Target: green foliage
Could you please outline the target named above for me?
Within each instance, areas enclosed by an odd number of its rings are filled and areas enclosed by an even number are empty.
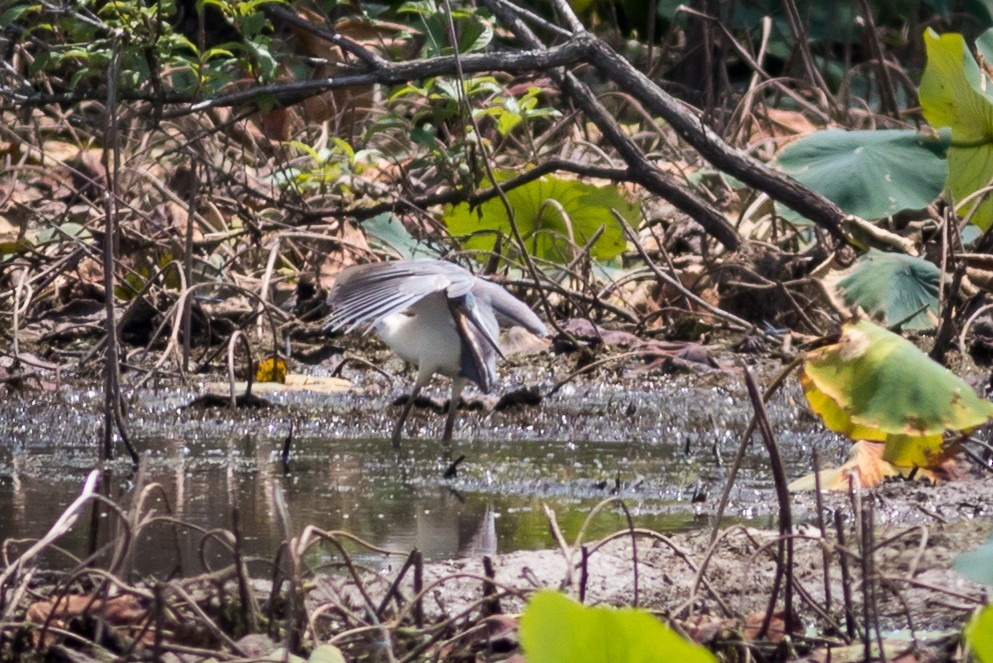
[[[421,29],[426,38],[422,53],[423,57],[434,57],[453,54],[449,37],[449,19],[444,5],[430,0],[415,0],[400,6],[399,15],[410,14],[418,17]],[[494,35],[492,23],[473,9],[453,7],[451,14],[451,19],[458,37],[458,52],[463,54],[481,51],[491,43]]]
[[[777,157],[779,169],[833,201],[847,212],[866,219],[885,218],[903,210],[913,210],[925,208],[941,193],[948,171],[945,155],[948,148],[948,136],[934,137],[907,130],[851,131],[832,129],[811,134],[789,145]]]
[[[838,284],[845,302],[850,307],[858,307],[886,326],[900,325],[905,330],[932,329],[937,323],[940,270],[932,263],[920,258],[870,249]]]
[[[981,663],[993,663],[993,606],[988,605],[967,624],[964,631],[964,638],[974,657]],[[954,561],[954,567],[961,574],[970,580],[993,587],[993,539],[991,539],[977,549],[959,554]]]
[[[925,119],[934,127],[951,129],[951,142],[948,152],[948,177],[946,188],[956,206],[990,183],[993,178],[993,99],[987,91],[990,82],[966,47],[964,38],[959,34],[939,35],[929,28],[924,35],[928,59],[919,90],[919,96]],[[987,194],[966,206],[964,214],[971,214],[971,222],[985,230],[993,224],[993,199]]]
[[[972,654],[979,663],[993,663],[993,606],[986,606],[981,612],[972,619],[966,627],[964,632],[965,640]]]
[[[214,92],[248,75],[262,82],[271,80],[278,66],[271,50],[270,27],[261,7],[267,0],[202,0],[200,7],[215,8],[239,35],[241,39],[201,50],[174,26],[179,11],[174,0],[146,3],[141,0],[84,0],[58,12],[27,0],[13,0],[4,11],[0,25],[18,24],[23,40],[29,36],[46,45],[32,62],[31,75],[44,74],[69,89],[105,85],[109,65],[116,52],[120,57],[120,75],[117,85],[120,90],[135,90],[154,84],[163,90],[190,95]]]
[[[454,79],[436,77],[427,79],[420,83],[413,82],[395,90],[390,97],[390,102],[405,102],[411,105],[413,125],[422,125],[429,122],[437,127],[459,117],[460,110],[459,106],[460,100],[458,84]],[[480,76],[464,79],[462,86],[462,95],[469,102],[479,99],[485,100],[502,93],[502,89],[493,76]]]
[[[600,233],[590,249],[591,256],[600,261],[609,261],[624,251],[626,244],[624,229],[614,216],[614,211],[632,225],[637,225],[640,219],[638,207],[624,197],[616,186],[596,186],[579,181],[547,175],[506,192],[516,225],[531,255],[562,264],[570,262],[581,248]],[[474,208],[467,203],[446,206],[443,218],[451,235],[464,238],[463,247],[472,250],[505,252],[513,248],[511,221],[500,197],[494,197]],[[504,172],[498,174],[499,181],[506,181],[512,174]]]
[[[295,164],[282,169],[276,173],[275,181],[286,188],[292,186],[301,191],[319,191],[323,193],[331,192],[344,196],[351,195],[353,179],[367,166],[368,161],[378,156],[374,150],[355,150],[349,142],[335,136],[326,146],[314,147],[300,141],[286,141],[286,146],[297,150],[310,158],[312,163],[309,167]]]
[[[492,117],[496,122],[496,127],[499,134],[505,137],[516,127],[523,122],[546,117],[558,117],[562,114],[554,108],[539,106],[541,89],[536,87],[531,87],[522,97],[516,98],[509,94],[499,94],[493,98],[492,104],[480,109],[474,110],[474,116],[477,120],[484,117]],[[531,137],[530,132],[525,132],[525,138],[530,141]]]
[[[648,612],[635,609],[594,608],[582,605],[555,591],[545,590],[533,595],[521,619],[520,637],[528,663],[716,663],[716,657],[705,648],[686,641]]]
[[[811,408],[820,415],[828,428],[854,439],[886,442],[884,459],[894,465],[905,467],[933,467],[941,456],[944,432],[949,431],[968,431],[987,422],[993,415],[993,404],[977,396],[969,385],[945,368],[933,361],[906,339],[866,321],[845,325],[839,342],[808,352],[803,365],[801,382]]]

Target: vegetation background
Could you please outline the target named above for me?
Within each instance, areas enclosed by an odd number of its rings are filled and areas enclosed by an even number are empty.
[[[421,0],[395,3],[235,0],[0,0],[0,388],[13,391],[47,375],[100,376],[105,386],[102,457],[138,453],[128,437],[127,397],[153,378],[232,371],[237,353],[254,360],[291,360],[293,370],[327,360],[325,293],[342,266],[383,257],[445,257],[497,278],[535,303],[586,365],[605,342],[602,328],[621,329],[658,342],[640,358],[695,361],[686,349],[717,342],[735,351],[792,357],[798,346],[838,332],[841,322],[857,311],[891,327],[929,334],[932,356],[942,360],[956,340],[981,363],[993,357],[993,325],[986,302],[993,275],[990,248],[993,104],[986,87],[993,5],[979,0],[808,2],[800,0],[589,1]],[[593,334],[577,334],[576,319],[588,322]]]

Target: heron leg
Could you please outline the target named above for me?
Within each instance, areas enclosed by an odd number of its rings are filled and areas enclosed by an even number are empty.
[[[464,378],[458,377],[452,378],[452,389],[442,441],[447,443],[451,440],[456,416],[461,394],[466,382]]]
[[[411,411],[415,401],[423,385],[419,379],[414,385],[412,391],[407,400],[402,411],[399,419],[396,424],[391,438],[392,444],[395,449],[399,448],[402,435],[402,430],[405,422]]]

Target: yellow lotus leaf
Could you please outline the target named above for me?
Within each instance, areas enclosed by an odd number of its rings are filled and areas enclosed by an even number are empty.
[[[828,428],[851,438],[886,442],[884,459],[894,465],[934,467],[942,461],[941,447],[945,431],[967,431],[985,423],[993,414],[993,404],[977,396],[967,383],[929,358],[912,344],[901,337],[867,321],[844,326],[840,342],[809,352],[804,363],[800,381],[811,408],[820,415]]]

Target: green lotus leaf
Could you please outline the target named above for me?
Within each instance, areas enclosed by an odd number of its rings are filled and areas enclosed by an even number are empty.
[[[993,587],[993,538],[974,550],[961,553],[955,557],[953,564],[957,572],[972,581]]]
[[[780,170],[831,200],[847,212],[866,219],[884,218],[905,210],[922,209],[935,200],[942,192],[947,176],[946,152],[948,148],[948,136],[931,136],[908,130],[854,131],[832,129],[811,134],[785,147],[776,159]]]
[[[612,209],[634,227],[640,222],[639,208],[626,198],[616,186],[598,186],[571,179],[545,176],[506,192],[517,226],[531,255],[562,264],[570,263],[579,250],[602,229],[602,233],[591,246],[591,256],[600,261],[608,261],[620,255],[626,248],[625,230],[613,215]],[[454,237],[465,237],[463,248],[480,251],[506,250],[513,245],[511,224],[504,202],[495,196],[474,208],[466,203],[446,206],[443,217],[449,231]],[[498,181],[506,181],[511,173],[498,173]]]
[[[940,269],[929,261],[917,257],[869,249],[836,285],[846,305],[850,307],[858,307],[874,319],[889,327],[899,324],[904,330],[919,330],[935,328],[938,318],[938,296],[940,277]]]
[[[584,606],[555,591],[546,590],[535,593],[521,618],[520,635],[527,663],[716,663],[716,657],[704,647],[686,641],[648,612],[631,608],[621,609]]]
[[[993,663],[993,606],[987,605],[965,628],[965,640],[978,663]]]

